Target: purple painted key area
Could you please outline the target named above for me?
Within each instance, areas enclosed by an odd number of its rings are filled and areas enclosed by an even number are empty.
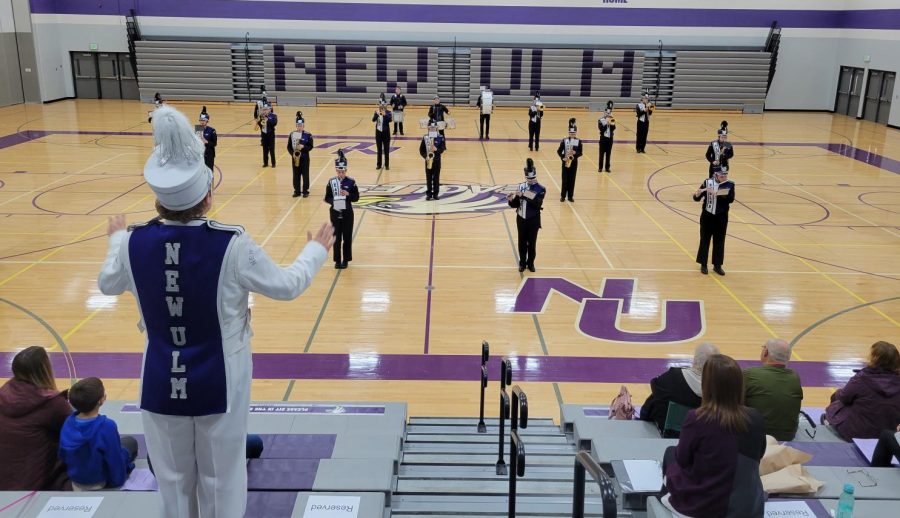
[[[312,489],[316,476],[319,464],[319,459],[250,459],[248,463],[248,490],[253,491],[303,491]]]
[[[869,463],[856,446],[852,443],[792,441],[783,443],[796,449],[812,455],[812,459],[803,465],[808,466],[865,467],[869,467]],[[798,431],[798,436],[806,432]]]
[[[253,355],[254,367],[253,378],[260,379],[404,380],[445,381],[474,381],[478,379],[480,368],[480,355],[436,355],[402,354],[380,355],[317,354],[290,354],[258,353]],[[662,358],[575,357],[551,356],[521,356],[511,358],[514,379],[525,382],[577,382],[644,383],[674,365],[684,365],[686,361]],[[89,377],[135,379],[140,377],[142,353],[99,353],[77,352],[70,355],[78,377]],[[853,370],[864,367],[860,362],[837,362],[795,361],[789,366],[798,372],[804,386],[842,387],[853,375]],[[56,375],[70,374],[64,353],[51,353],[51,361]],[[11,377],[12,352],[0,352],[0,378]],[[489,369],[493,380],[499,379],[499,358],[491,358]],[[758,361],[739,361],[744,367],[757,365]],[[343,407],[350,412],[352,407]]]

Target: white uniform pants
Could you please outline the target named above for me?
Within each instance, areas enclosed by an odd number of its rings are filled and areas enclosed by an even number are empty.
[[[196,417],[162,415],[142,410],[142,417],[149,457],[153,465],[163,503],[163,516],[167,518],[244,518],[247,495],[246,441],[252,367],[248,346],[226,359],[230,413]]]

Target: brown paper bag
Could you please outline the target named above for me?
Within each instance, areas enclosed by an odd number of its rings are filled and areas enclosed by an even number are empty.
[[[791,465],[773,473],[761,477],[763,489],[768,493],[814,494],[825,484],[810,475],[808,471],[800,465]]]
[[[760,475],[763,476],[779,471],[788,466],[805,463],[812,459],[811,455],[786,445],[779,445],[777,441],[772,436],[767,436],[767,448],[760,462]]]

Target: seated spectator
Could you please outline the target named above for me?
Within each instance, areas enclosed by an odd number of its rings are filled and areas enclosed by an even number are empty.
[[[825,419],[826,424],[830,424],[846,440],[857,438],[878,438],[881,432],[886,429],[891,430],[900,420],[900,354],[893,344],[880,340],[871,346],[867,366],[854,375],[845,386],[834,393],[831,398],[831,404],[826,408]]]
[[[892,462],[891,457],[895,458],[899,464],[900,462],[900,433],[900,426],[897,426],[896,433],[893,429],[883,430],[874,449],[871,465],[873,467],[890,467]]]
[[[63,490],[69,488],[65,467],[59,460],[57,454],[60,429],[71,411],[65,392],[58,391],[49,358],[44,347],[31,346],[15,355],[11,367],[13,377],[0,388],[0,491]]]
[[[120,437],[115,422],[100,413],[100,408],[106,400],[105,390],[101,379],[91,377],[78,381],[69,389],[69,401],[76,412],[68,417],[62,428],[60,443],[60,458],[66,463],[73,488],[77,491],[90,491],[121,487],[135,466],[133,462],[137,455],[138,445],[136,440],[129,436]]]
[[[796,372],[787,367],[791,354],[791,347],[786,341],[779,339],[770,339],[763,345],[761,355],[762,366],[744,369],[745,405],[759,411],[765,418],[765,432],[780,441],[788,441],[794,439],[799,423],[799,415],[803,394],[799,377]]]
[[[642,406],[640,412],[640,419],[646,421],[653,421],[661,431],[663,430],[670,401],[691,408],[698,408],[701,403],[701,382],[703,368],[708,357],[719,352],[715,345],[708,343],[704,343],[697,346],[691,367],[670,367],[667,371],[652,379],[650,383],[651,393]]]
[[[740,367],[732,358],[719,354],[709,356],[703,371],[702,382],[703,399],[700,407],[687,413],[677,446],[668,447],[664,459],[663,470],[668,494],[663,497],[662,503],[675,513],[695,518],[718,517],[762,517],[765,495],[759,474],[759,462],[765,452],[766,444],[763,418],[760,413],[741,404],[743,397],[743,378]]]

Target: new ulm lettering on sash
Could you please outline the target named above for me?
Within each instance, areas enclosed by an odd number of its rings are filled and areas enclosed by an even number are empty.
[[[180,351],[172,351],[172,359],[171,374],[181,374],[185,377],[178,377],[172,376],[170,380],[171,388],[170,399],[187,399],[187,367],[179,362]],[[183,317],[183,296],[165,296],[170,318]],[[165,242],[166,255],[165,266],[179,266],[179,258],[181,243],[173,243]],[[180,289],[178,284],[179,270],[165,269],[166,293],[179,293]],[[186,327],[182,326],[170,326],[173,344],[177,347],[182,347],[187,344]]]

